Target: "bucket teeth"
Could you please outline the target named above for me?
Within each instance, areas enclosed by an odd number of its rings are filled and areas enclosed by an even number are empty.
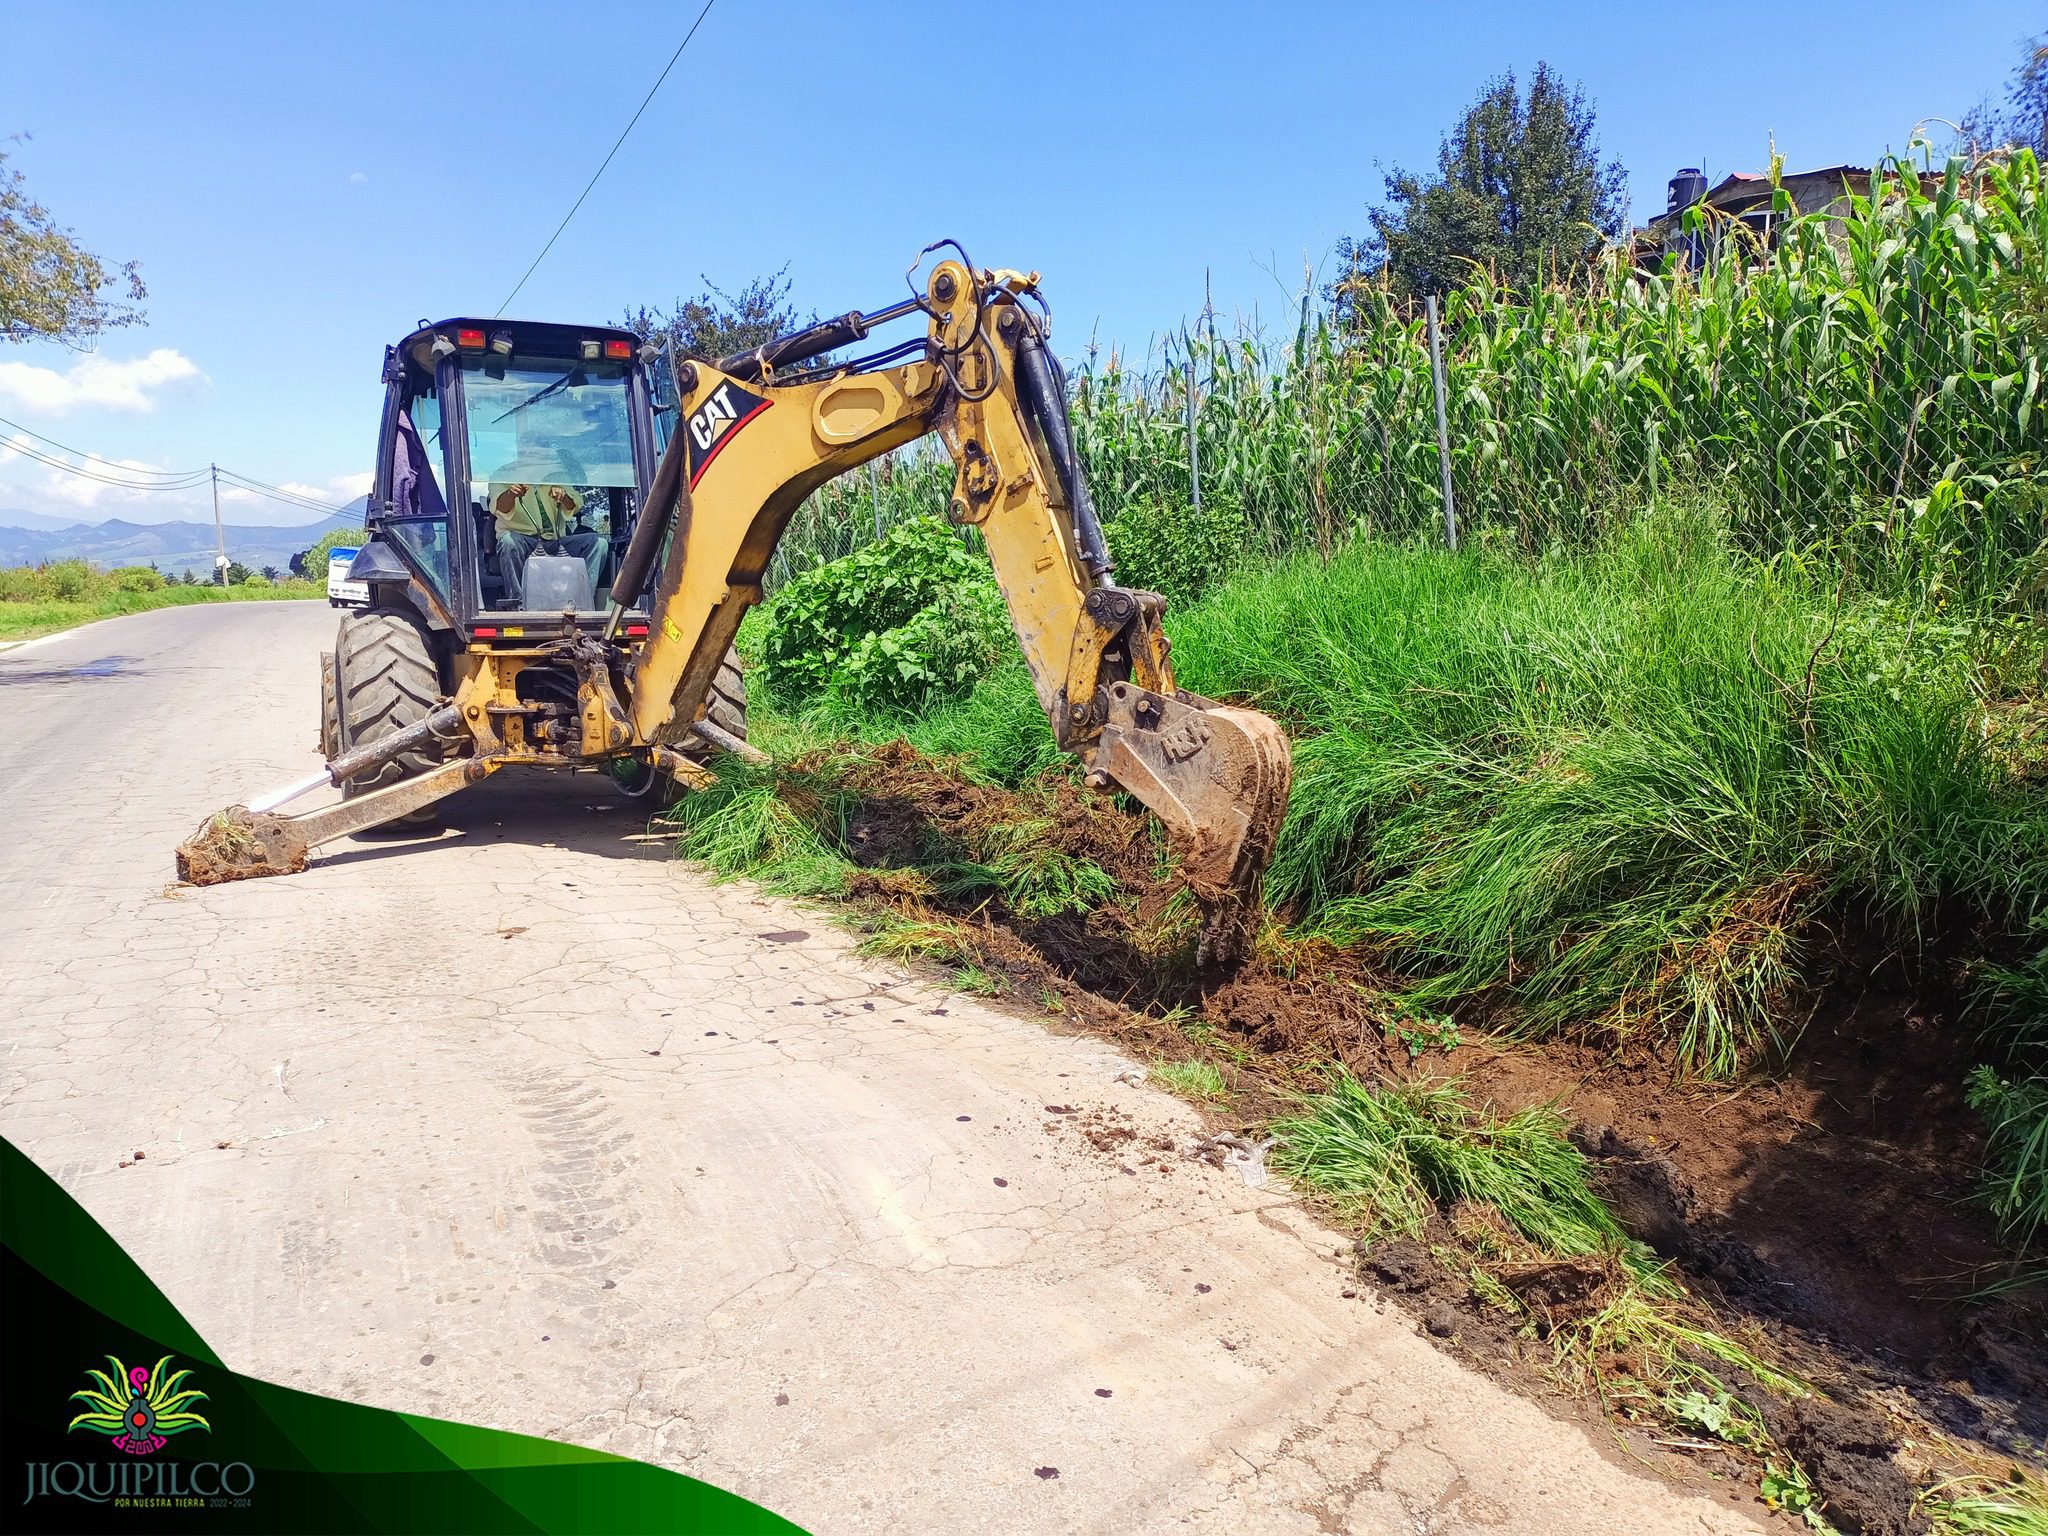
[[[1287,806],[1291,780],[1291,755],[1285,734],[1267,715],[1183,694],[1168,696],[1119,682],[1108,689],[1108,717],[1102,732],[1095,763],[1162,819],[1179,856],[1183,875],[1206,912],[1197,960],[1204,965],[1232,965],[1248,952],[1260,921],[1263,880]]]

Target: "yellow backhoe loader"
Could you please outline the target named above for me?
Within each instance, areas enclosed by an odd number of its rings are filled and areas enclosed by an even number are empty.
[[[884,453],[936,432],[956,466],[950,518],[980,531],[1051,730],[1098,787],[1120,787],[1160,817],[1205,913],[1204,959],[1225,962],[1243,950],[1290,786],[1285,734],[1265,715],[1196,696],[1175,686],[1158,595],[1119,586],[1072,437],[1065,387],[1035,274],[975,269],[955,242],[937,242],[910,267],[910,298],[873,313],[852,312],[715,363],[672,363],[672,400],[655,403],[658,349],[618,329],[461,318],[423,326],[385,352],[385,405],[365,544],[347,574],[369,590],[369,606],[347,612],[322,670],[321,770],[210,820],[179,852],[179,875],[199,883],[302,870],[310,847],[407,816],[508,766],[606,769],[632,794],[702,786],[713,752],[747,753],[744,684],[731,645],[793,512],[817,486]],[[883,324],[918,316],[923,334],[856,359],[833,360]],[[345,794],[335,806],[289,817],[280,806],[330,784]]]

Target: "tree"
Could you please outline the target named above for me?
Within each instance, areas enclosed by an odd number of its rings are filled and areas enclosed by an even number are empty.
[[[1972,145],[1984,148],[2027,147],[2039,154],[2048,154],[2048,33],[2022,43],[2020,60],[2007,84],[2002,107],[1988,99],[1975,108],[1962,120],[1962,138]]]
[[[265,580],[274,583],[281,579],[281,573],[275,565],[264,565],[261,569],[261,573]]]
[[[246,583],[254,573],[250,568],[241,562],[231,560],[225,569],[225,575],[221,582],[222,585],[240,585]]]
[[[1348,295],[1363,283],[1383,280],[1405,298],[1446,293],[1470,281],[1474,263],[1484,264],[1510,285],[1526,286],[1583,261],[1626,225],[1625,175],[1619,161],[1600,161],[1592,106],[1577,87],[1568,87],[1547,63],[1538,63],[1525,99],[1512,72],[1493,79],[1441,144],[1433,177],[1397,168],[1385,178],[1386,202],[1369,210],[1370,235],[1340,242],[1337,253],[1345,268],[1330,293],[1340,319],[1349,309]]]
[[[643,338],[670,342],[679,357],[711,361],[755,347],[801,325],[789,300],[790,282],[786,266],[770,276],[755,279],[734,296],[704,278],[705,289],[694,298],[678,299],[669,312],[643,307],[621,322]]]
[[[147,296],[136,262],[128,262],[114,268],[78,243],[67,229],[55,223],[47,209],[27,196],[22,173],[7,167],[7,151],[0,148],[0,334],[13,343],[45,338],[80,348],[104,332],[142,322],[144,315],[137,302]],[[127,302],[107,296],[107,290],[119,290],[125,285]]]
[[[330,552],[337,547],[359,549],[368,541],[368,535],[363,527],[344,527],[326,532],[306,550],[293,557],[293,574],[302,574],[311,579],[325,581]]]

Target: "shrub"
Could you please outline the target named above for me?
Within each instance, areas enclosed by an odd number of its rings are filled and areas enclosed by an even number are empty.
[[[1117,568],[1117,580],[1124,585],[1159,592],[1178,602],[1191,601],[1242,561],[1251,542],[1252,530],[1240,504],[1231,495],[1207,495],[1199,512],[1186,505],[1147,495],[1128,504],[1104,528]]]
[[[44,600],[48,594],[43,590],[40,569],[22,566],[0,569],[0,601],[22,603]]]
[[[985,565],[966,550],[951,529],[933,519],[919,519],[895,528],[876,544],[790,580],[767,606],[761,626],[759,676],[772,695],[791,704],[809,703],[829,694],[860,711],[901,711],[966,693],[987,669],[1008,626]]]
[[[967,694],[987,671],[1009,632],[1006,608],[993,582],[985,578],[940,595],[902,626],[864,636],[844,657],[826,690],[833,702],[857,714],[892,715],[914,712],[933,702],[955,699]]]
[[[127,592],[150,592],[162,590],[166,583],[160,571],[148,566],[128,566],[114,569],[108,573],[119,590]]]
[[[47,586],[47,596],[59,600],[76,600],[87,595],[94,585],[95,573],[90,564],[84,560],[72,559],[46,564],[40,573]]]

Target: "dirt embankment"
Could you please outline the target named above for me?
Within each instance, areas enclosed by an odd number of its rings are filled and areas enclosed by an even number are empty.
[[[1687,1083],[1655,1052],[1592,1041],[1513,1042],[1487,1035],[1410,1058],[1371,958],[1267,932],[1256,958],[1233,973],[1201,975],[1192,964],[1197,915],[1172,877],[1149,820],[1062,780],[1021,794],[980,785],[898,743],[857,762],[798,764],[842,790],[840,846],[857,867],[857,899],[967,929],[975,959],[1023,999],[1153,1057],[1207,1056],[1232,1088],[1232,1115],[1255,1127],[1318,1082],[1331,1061],[1366,1079],[1452,1075],[1504,1112],[1551,1102],[1567,1117],[1623,1227],[1678,1266],[1690,1291],[1730,1328],[1767,1341],[1776,1363],[1824,1389],[1830,1399],[1774,1409],[1770,1429],[1820,1481],[1838,1525],[1872,1531],[1924,1529],[1910,1502],[1915,1479],[1961,1455],[2024,1456],[2048,1437],[2048,1304],[2035,1292],[1986,1293],[2012,1266],[1972,1193],[1982,1136],[1961,1095],[1976,1035],[1961,1018],[1953,970],[1938,956],[1911,963],[1869,935],[1845,937],[1819,958],[1808,1020],[1785,1059],[1729,1084]],[[1363,1253],[1364,1276],[1411,1303],[1428,1331],[1489,1369],[1540,1375],[1540,1359],[1424,1243],[1391,1242]],[[1117,892],[1085,912],[1023,918],[982,889],[955,895],[927,873],[980,858],[995,829],[1030,823],[1036,844],[1102,866]],[[1951,1454],[1929,1448],[1940,1435],[1964,1442]],[[1550,1277],[1567,1290],[1587,1277]]]

